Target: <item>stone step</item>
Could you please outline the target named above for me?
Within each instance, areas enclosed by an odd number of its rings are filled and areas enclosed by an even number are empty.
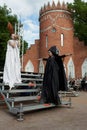
[[[57,105],[50,103],[52,104],[43,104],[29,105],[24,106],[20,105],[19,107],[15,107],[11,109],[10,108],[10,112],[16,114],[21,112],[19,111],[24,112],[36,110],[50,108],[55,107]]]
[[[38,100],[38,96],[23,96],[19,97],[12,97],[5,99],[9,102],[21,102],[25,101]]]

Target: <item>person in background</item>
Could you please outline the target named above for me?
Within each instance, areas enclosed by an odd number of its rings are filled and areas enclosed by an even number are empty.
[[[18,89],[26,89],[27,90],[32,89],[36,89],[36,82],[34,81],[29,81],[28,85],[26,86],[18,86],[17,90]],[[33,96],[37,94],[34,92],[26,92],[28,91],[20,93],[20,96]]]
[[[34,81],[30,81],[28,85],[30,89],[35,88],[36,88],[36,82]]]
[[[15,86],[13,85],[16,83],[21,83],[21,66],[20,61],[19,50],[20,44],[18,38],[19,37],[15,34],[11,34],[11,38],[12,39],[8,40],[7,44],[7,48],[5,62],[3,76],[3,81],[4,83],[9,85],[10,89]]]
[[[60,57],[58,49],[57,50],[56,46],[52,46],[48,51],[49,57],[48,59],[42,59],[47,61],[46,65],[45,70],[43,81],[43,85],[42,89],[41,98],[40,102],[43,103],[52,103],[57,104],[55,105],[61,104],[60,97],[59,99],[58,91],[63,90],[61,91],[66,91],[68,90],[67,83],[67,79],[66,77],[64,68],[63,63],[63,58],[69,55],[62,55]],[[72,54],[68,54],[70,55]]]

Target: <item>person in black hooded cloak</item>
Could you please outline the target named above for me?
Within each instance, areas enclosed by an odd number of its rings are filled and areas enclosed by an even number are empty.
[[[53,46],[48,50],[49,56],[49,58],[47,59],[42,59],[47,61],[46,65],[45,70],[43,81],[43,85],[42,90],[41,99],[43,103],[52,103],[57,104],[55,105],[61,104],[60,99],[58,93],[58,91],[62,90],[63,91],[67,91],[68,89],[67,84],[67,80],[63,64],[63,62],[62,58],[66,57],[68,55],[65,55],[59,56],[59,52],[57,48],[55,47],[57,46]]]

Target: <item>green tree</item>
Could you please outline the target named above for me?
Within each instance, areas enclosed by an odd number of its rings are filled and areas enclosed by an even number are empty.
[[[26,41],[21,38],[21,42],[20,51],[20,57],[22,57],[22,54],[26,53],[27,47],[28,49],[28,43]]]
[[[17,15],[12,15],[12,11],[9,7],[9,10],[5,4],[2,8],[0,5],[0,70],[3,70],[5,59],[6,52],[7,46],[7,41],[8,41],[10,37],[10,33],[7,27],[9,21],[12,25],[14,30],[16,29],[14,29],[15,27],[15,23],[18,23]],[[24,51],[25,49],[24,53],[25,52],[28,46],[28,44],[25,40],[24,42]]]
[[[74,32],[75,36],[77,36],[78,37],[80,41],[84,41],[85,45],[87,45],[87,2],[85,2],[81,0],[74,0],[74,2],[72,3],[68,3],[68,7],[72,14],[72,16],[74,23]]]

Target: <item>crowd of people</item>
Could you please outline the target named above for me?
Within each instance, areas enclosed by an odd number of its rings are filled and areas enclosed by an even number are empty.
[[[73,90],[78,91],[87,91],[87,76],[82,77],[84,78],[80,78],[74,79],[76,78],[71,78],[68,82],[68,86],[71,88],[73,88]]]

